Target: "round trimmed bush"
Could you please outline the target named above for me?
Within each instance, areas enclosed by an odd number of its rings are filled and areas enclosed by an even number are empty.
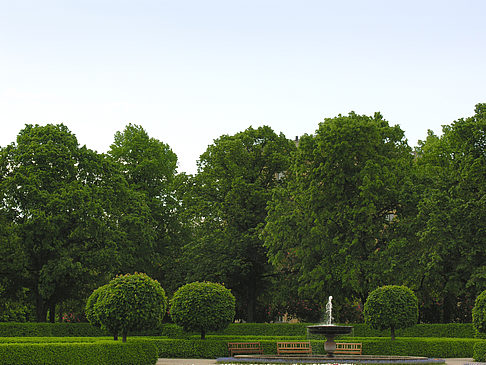
[[[155,329],[160,327],[167,307],[167,299],[164,290],[157,281],[142,273],[137,273],[117,276],[106,285],[97,289],[99,293],[93,292],[91,302],[87,304],[87,308],[86,315],[90,317],[94,324],[99,323],[103,329],[105,329],[114,334],[116,339],[118,333],[122,334],[124,343],[129,332],[148,329]]]
[[[193,331],[201,333],[201,339],[204,339],[207,331],[213,331],[225,329],[234,319],[235,313],[235,299],[230,290],[220,284],[208,282],[193,282],[180,287],[175,293],[171,300],[170,313],[172,320],[186,331]]]
[[[479,294],[475,301],[475,304],[472,311],[473,325],[476,330],[480,333],[486,333],[486,290]]]
[[[395,340],[395,329],[410,327],[416,324],[418,319],[418,300],[412,290],[405,286],[388,285],[376,289],[369,294],[364,306],[364,312],[365,322],[375,329],[382,330],[390,328],[391,332],[391,339]]]
[[[104,285],[94,290],[92,294],[89,297],[86,303],[85,311],[86,317],[90,324],[96,327],[101,327],[101,323],[99,320],[97,313],[94,308],[96,303],[103,292],[107,289],[108,285]]]

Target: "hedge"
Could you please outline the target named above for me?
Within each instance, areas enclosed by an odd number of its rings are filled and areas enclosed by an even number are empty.
[[[24,323],[2,322],[0,326],[0,337],[37,337],[96,337],[109,336],[109,334],[96,327],[92,326],[88,323]],[[290,324],[286,323],[240,323],[229,325],[224,331],[210,332],[209,334],[240,336],[307,336],[307,323]],[[395,331],[397,337],[435,337],[458,338],[475,338],[476,334],[472,324],[453,324],[418,324],[412,327]],[[171,338],[187,338],[195,334],[183,332],[182,328],[174,324],[163,324],[160,330],[140,332],[131,335],[146,335],[151,336],[164,335]],[[390,337],[390,332],[373,330],[365,324],[354,324],[352,336],[357,337]]]
[[[78,365],[90,364],[105,365],[154,365],[157,361],[157,348],[149,341],[134,341],[125,343],[110,341],[99,341],[91,343],[6,343],[0,344],[0,364],[14,364],[35,365],[39,364],[54,365]]]
[[[472,357],[474,344],[486,341],[478,339],[455,339],[433,338],[398,338],[394,341],[387,338],[377,337],[375,338],[354,338],[342,342],[358,342],[362,343],[363,355],[370,355],[420,356],[434,358],[468,358]],[[226,339],[217,339],[209,338],[205,340],[189,339],[152,339],[158,349],[158,357],[173,358],[209,358],[228,357],[227,342],[240,342],[248,341],[248,338],[242,339],[238,337],[234,337],[230,340]],[[282,339],[260,337],[260,339],[256,338],[250,340],[260,342],[262,346],[264,354],[276,354],[276,343]],[[314,354],[324,354],[324,340],[311,340],[312,349]]]
[[[481,362],[485,362],[486,360],[486,341],[478,341],[474,346],[473,353],[473,357],[475,361]]]
[[[245,336],[307,336],[307,326],[312,325],[308,323],[298,323],[294,324],[284,323],[239,323],[237,324],[230,324],[225,330],[216,332],[209,332],[212,334],[224,335]],[[412,327],[396,330],[396,337],[426,337],[463,338],[474,338],[476,334],[471,323],[463,324],[453,323],[451,324],[418,324]],[[390,337],[390,330],[375,330],[365,324],[352,324],[353,330],[351,336],[358,337]],[[174,324],[166,324],[162,326],[161,334],[172,338],[186,338],[194,334],[183,332],[182,328]]]
[[[29,322],[25,323],[7,322],[0,322],[0,337],[66,337],[101,337],[110,336],[110,334],[97,327],[93,326],[88,323],[35,323]],[[132,335],[155,336],[160,335],[162,330],[158,329],[159,330],[139,331],[129,334]]]

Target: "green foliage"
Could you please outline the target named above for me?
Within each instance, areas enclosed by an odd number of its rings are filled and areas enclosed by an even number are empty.
[[[485,362],[486,360],[486,341],[479,341],[481,342],[476,342],[473,349],[473,357],[474,361],[479,362]]]
[[[414,160],[402,130],[397,126],[390,126],[378,112],[372,117],[352,113],[348,115],[325,119],[313,135],[305,135],[300,139],[297,151],[288,172],[286,183],[274,190],[274,194],[269,206],[264,235],[270,261],[294,287],[299,289],[299,295],[323,303],[331,293],[337,303],[345,304],[346,298],[364,302],[371,289],[382,284],[389,266],[383,264],[385,253],[394,236],[393,227],[403,214],[405,206],[402,202],[405,188],[409,185],[409,173]]]
[[[137,237],[147,238],[147,207],[142,195],[129,189],[119,167],[106,157],[79,145],[76,138],[64,125],[27,125],[19,134],[16,141],[0,151],[0,226],[4,219],[8,222],[5,229],[8,234],[7,244],[0,247],[0,267],[8,268],[5,274],[12,286],[28,288],[31,300],[36,305],[36,321],[45,321],[48,310],[51,322],[55,320],[56,306],[69,299],[85,299],[88,292],[112,272],[116,272],[131,259],[123,254],[144,243],[142,239],[134,245],[130,233],[137,231]]]
[[[0,337],[44,337],[48,336],[57,337],[62,337],[77,336],[81,337],[92,336],[106,336],[108,333],[98,328],[94,327],[88,323],[17,323],[10,322],[6,323],[0,323]]]
[[[486,200],[486,104],[478,104],[472,117],[462,118],[444,126],[440,138],[430,133],[427,139],[417,148],[416,171],[418,179],[415,185],[422,195],[417,205],[418,212],[415,218],[416,224],[410,231],[416,238],[403,247],[403,252],[414,253],[404,256],[411,262],[409,274],[415,286],[421,288],[421,292],[416,292],[430,309],[431,315],[438,315],[427,320],[446,322],[470,322],[472,306],[477,295],[486,288],[486,252],[477,248],[485,246],[486,217],[484,211]]]
[[[150,229],[146,229],[147,236],[141,236],[137,230],[130,231],[131,239],[138,244],[125,254],[133,259],[129,266],[123,267],[126,273],[142,269],[151,276],[158,279],[170,293],[183,283],[183,270],[180,266],[179,259],[182,255],[181,251],[186,235],[184,227],[184,220],[181,215],[180,203],[176,195],[177,181],[176,171],[177,165],[177,156],[168,145],[154,138],[151,138],[141,126],[130,124],[121,132],[116,132],[113,143],[108,153],[121,168],[130,188],[143,195],[149,209],[150,221]]]
[[[88,297],[86,304],[85,312],[87,320],[91,323],[90,324],[97,327],[101,327],[101,323],[99,319],[95,310],[95,305],[100,297],[102,296],[104,291],[108,289],[108,285],[104,285],[94,290],[92,294]]]
[[[125,343],[118,343],[111,341],[98,341],[89,343],[10,343],[8,344],[0,343],[0,364],[17,364],[34,365],[41,364],[64,365],[77,364],[82,365],[86,364],[115,365],[154,365],[157,361],[157,350],[155,345],[148,341]]]
[[[231,289],[237,299],[237,317],[249,322],[255,322],[266,290],[271,284],[270,280],[272,269],[269,264],[260,234],[266,215],[267,203],[271,197],[273,188],[281,184],[281,179],[290,164],[291,154],[295,149],[295,144],[282,134],[276,134],[268,125],[255,129],[250,127],[244,131],[231,136],[224,135],[215,140],[200,157],[198,164],[198,172],[187,184],[188,190],[184,201],[193,222],[194,238],[186,245],[185,258],[188,281],[207,280],[215,282],[224,282],[227,287]]]
[[[429,338],[397,338],[394,340],[383,338],[354,338],[340,341],[346,342],[362,342],[363,355],[386,355],[409,356],[419,356],[437,358],[468,358],[472,357],[474,344],[482,340],[474,339]]]
[[[94,323],[100,323],[102,327],[115,335],[119,333],[123,334],[123,342],[126,342],[126,338],[129,332],[146,329],[151,329],[160,327],[167,307],[167,300],[165,292],[157,281],[152,279],[145,274],[141,273],[116,276],[109,284],[104,286],[97,294],[93,293],[97,299],[95,303],[87,307]]]
[[[235,312],[235,299],[230,290],[220,284],[207,282],[194,282],[183,286],[176,291],[170,303],[170,313],[173,320],[176,324],[181,326],[186,331],[199,331],[203,340],[207,331],[221,330],[228,326],[234,320]]]
[[[378,288],[370,293],[365,303],[364,310],[365,321],[373,328],[380,329],[390,328],[392,341],[395,337],[395,329],[409,327],[417,323],[418,317],[418,303],[417,298],[411,289],[404,286],[398,286],[390,285]]]
[[[474,328],[481,333],[486,333],[486,289],[476,299],[472,314]]]
[[[384,338],[349,338],[338,340],[341,342],[358,342],[362,343],[363,355],[386,355],[409,356],[419,356],[435,358],[467,358],[472,357],[474,345],[485,341],[476,339],[452,339],[430,338],[398,338],[394,341]],[[159,357],[178,358],[211,358],[228,356],[227,342],[242,341],[257,341],[261,343],[264,354],[276,354],[276,342],[282,341],[282,338],[263,337],[250,339],[234,337],[231,340],[227,339],[217,339],[209,338],[205,340],[185,339],[152,339],[159,351]],[[314,354],[324,354],[324,340],[311,340],[312,349]],[[303,339],[293,339],[296,341]]]

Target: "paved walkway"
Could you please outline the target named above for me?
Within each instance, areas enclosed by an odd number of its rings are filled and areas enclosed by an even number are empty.
[[[210,359],[165,359],[159,358],[157,364],[158,365],[202,365],[217,364],[216,360]],[[472,363],[474,359],[470,358],[451,358],[446,360],[446,365],[463,365],[467,363]]]

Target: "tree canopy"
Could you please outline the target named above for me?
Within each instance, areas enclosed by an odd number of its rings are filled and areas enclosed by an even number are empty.
[[[11,144],[0,148],[0,320],[55,320],[54,316],[74,310],[77,320],[85,320],[84,307],[91,292],[114,276],[130,272],[145,272],[162,283],[169,295],[185,283],[196,281],[224,282],[236,297],[236,318],[248,321],[271,321],[284,314],[315,322],[322,316],[324,299],[333,295],[337,322],[363,320],[363,305],[372,289],[386,285],[407,285],[419,298],[420,322],[470,322],[475,298],[486,289],[485,243],[486,125],[486,104],[478,104],[473,115],[444,125],[441,136],[430,132],[412,151],[400,127],[389,124],[379,113],[369,116],[352,113],[325,119],[314,133],[293,141],[267,127],[249,128],[236,134],[219,136],[200,157],[196,175],[177,173],[177,156],[167,144],[148,135],[141,126],[130,124],[116,134],[107,155],[79,145],[75,135],[64,125],[26,125]]]
[[[194,237],[186,247],[186,258],[190,260],[188,280],[207,280],[223,282],[233,291],[238,299],[238,315],[248,321],[254,321],[258,304],[258,298],[264,291],[272,271],[267,262],[266,251],[260,236],[261,229],[265,219],[267,202],[272,194],[272,189],[279,184],[281,174],[285,173],[290,163],[291,154],[295,149],[295,144],[282,135],[278,135],[270,127],[260,127],[256,129],[250,128],[232,136],[224,135],[219,138],[202,154],[198,163],[198,173],[193,178],[187,206],[190,210],[194,225]]]
[[[288,171],[286,184],[276,189],[270,203],[264,234],[270,260],[278,270],[296,278],[302,296],[322,302],[330,294],[342,302],[344,297],[358,297],[363,303],[371,289],[381,282],[383,268],[376,264],[390,241],[390,227],[402,212],[401,197],[403,189],[408,183],[408,172],[412,166],[413,157],[402,130],[397,126],[390,126],[379,113],[371,117],[351,113],[347,115],[325,120],[314,135],[305,135],[299,141],[298,150]]]

